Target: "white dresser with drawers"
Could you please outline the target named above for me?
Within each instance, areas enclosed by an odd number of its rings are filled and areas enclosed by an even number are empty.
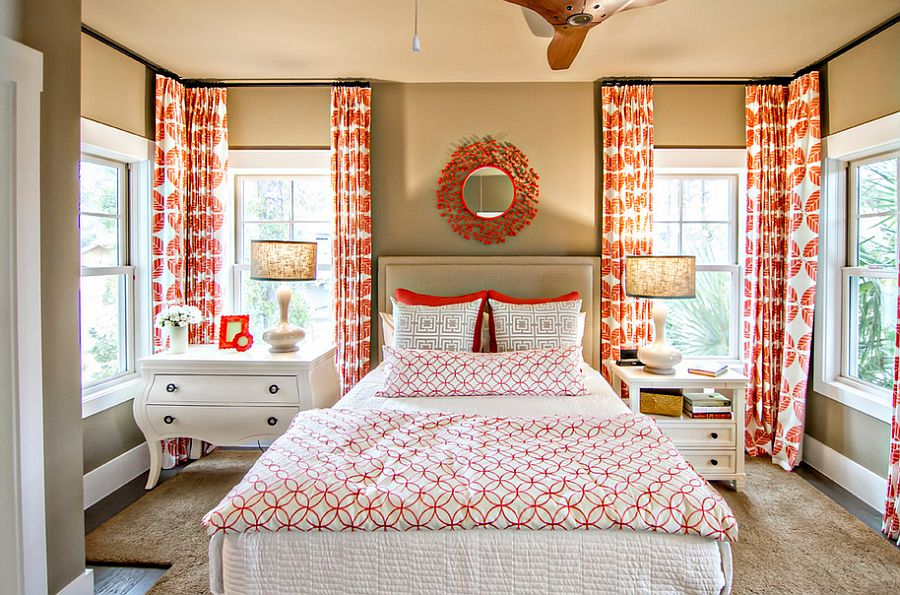
[[[157,484],[162,462],[161,440],[179,437],[199,439],[216,445],[237,445],[253,440],[273,439],[283,434],[298,411],[332,406],[339,397],[338,379],[334,362],[334,347],[302,342],[298,352],[273,354],[263,345],[242,353],[232,350],[219,350],[214,346],[193,346],[184,354],[156,354],[140,360],[145,381],[140,394],[134,401],[134,419],[145,436],[150,450],[150,474],[146,488],[151,489]]]
[[[686,372],[691,362],[684,362],[677,367],[674,375],[658,375],[645,372],[642,367],[619,366],[613,362],[607,362],[612,378],[612,388],[622,397],[623,386],[627,386],[629,394],[628,404],[633,411],[640,411],[639,396],[641,389],[677,388],[689,392],[700,392],[706,389],[713,389],[732,399],[732,419],[693,419],[685,415],[674,417],[652,415],[662,432],[669,437],[684,457],[702,477],[708,480],[732,481],[736,491],[742,491],[746,483],[746,475],[744,467],[744,410],[746,386],[749,380],[746,376],[730,369],[720,377],[707,377]]]

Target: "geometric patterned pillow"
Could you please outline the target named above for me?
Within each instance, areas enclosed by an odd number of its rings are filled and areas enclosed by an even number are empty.
[[[582,299],[568,301],[533,304],[514,304],[490,300],[497,347],[498,352],[546,349],[578,345],[578,337],[579,317]]]
[[[417,306],[402,304],[391,298],[393,306],[394,332],[392,347],[400,349],[420,349],[443,351],[472,351],[476,325],[480,317],[483,299],[478,299],[471,302],[438,306]]]
[[[384,347],[384,384],[374,396],[387,398],[400,397],[556,396],[582,395],[587,393],[581,363],[583,359],[581,346],[572,346],[553,349],[497,353],[482,353],[395,349],[391,347]]]

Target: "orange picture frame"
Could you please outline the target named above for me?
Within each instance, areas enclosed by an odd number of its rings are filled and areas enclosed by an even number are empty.
[[[219,349],[235,349],[240,352],[248,351],[253,346],[253,337],[250,332],[250,328],[249,315],[222,315],[219,320]]]

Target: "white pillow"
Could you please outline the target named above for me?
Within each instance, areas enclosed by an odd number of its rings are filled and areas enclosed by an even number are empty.
[[[582,302],[580,299],[561,302],[551,302],[535,304],[514,304],[490,300],[497,348],[498,352],[556,348],[578,345],[580,311]]]
[[[382,329],[382,346],[389,346],[393,344],[394,326],[393,315],[382,312],[380,314]],[[490,316],[486,311],[483,315],[482,333],[481,342],[482,352],[486,353],[490,353]],[[583,346],[586,323],[586,312],[580,312],[578,319],[578,331],[576,343]]]
[[[374,396],[389,398],[398,397],[508,396],[571,396],[587,394],[581,363],[581,350],[577,345],[553,349],[484,354],[480,353],[384,348],[384,385]]]
[[[470,302],[437,306],[423,306],[402,304],[391,298],[393,310],[394,331],[391,346],[398,349],[423,349],[445,351],[472,351],[476,325],[481,312],[482,298]]]

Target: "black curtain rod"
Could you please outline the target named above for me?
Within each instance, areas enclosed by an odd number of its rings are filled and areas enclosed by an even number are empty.
[[[605,78],[600,81],[601,86],[644,85],[662,86],[669,85],[677,85],[681,86],[700,85],[706,86],[715,85],[737,85],[760,84],[788,84],[792,79],[792,77],[776,77],[737,79],[710,79],[706,80],[693,78],[689,79],[664,79],[658,80],[643,78],[620,78]]]
[[[84,24],[81,24],[81,31],[85,34],[94,39],[132,59],[140,63],[156,74],[160,74],[180,81],[180,77],[175,73],[151,61],[146,58]]]
[[[891,18],[840,47],[813,63],[797,71],[794,75],[795,78],[813,71],[819,70],[832,60],[855,48],[875,36],[900,22],[900,13],[897,13]]]

